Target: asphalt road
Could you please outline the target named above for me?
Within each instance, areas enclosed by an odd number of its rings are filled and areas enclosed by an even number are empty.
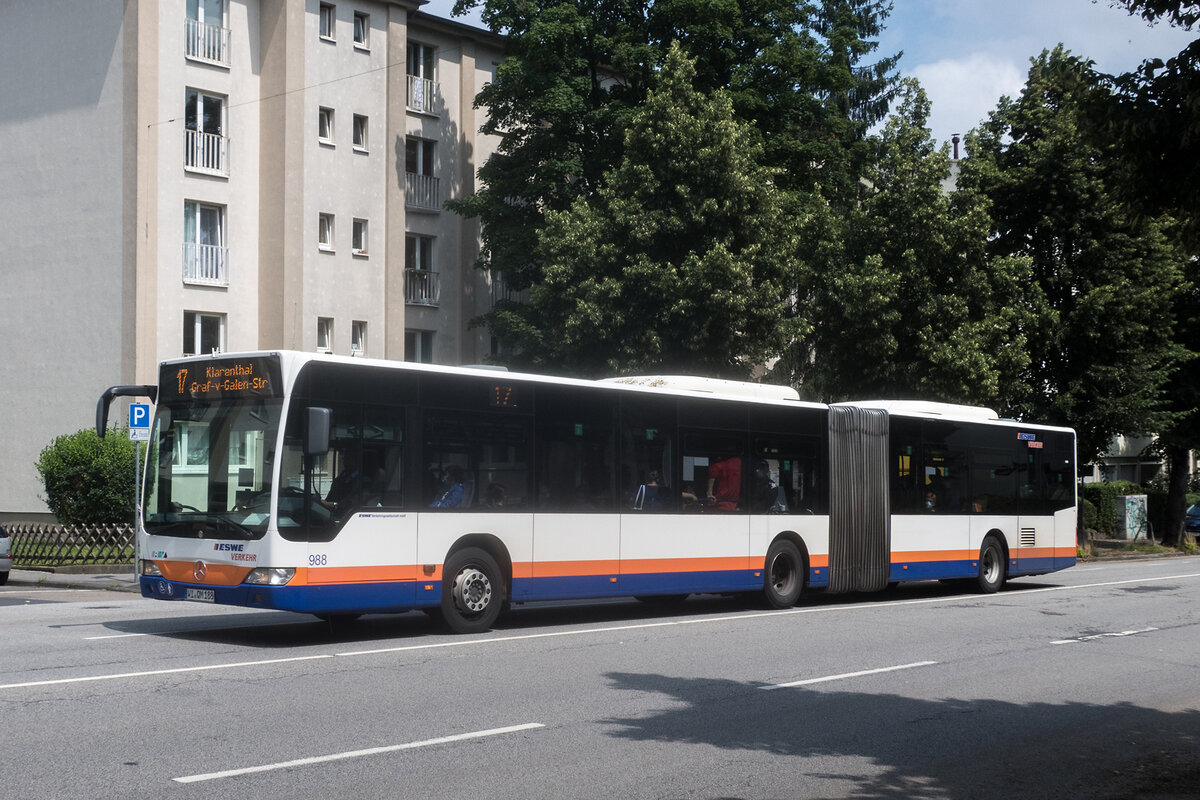
[[[1063,573],[1012,582],[998,595],[983,596],[923,583],[872,596],[814,596],[796,610],[767,611],[741,600],[702,596],[666,610],[625,602],[519,607],[486,636],[449,636],[422,614],[366,617],[347,631],[298,615],[145,600],[127,593],[15,584],[0,590],[0,798],[326,798],[1032,798],[1200,797],[1200,557],[1079,565]]]

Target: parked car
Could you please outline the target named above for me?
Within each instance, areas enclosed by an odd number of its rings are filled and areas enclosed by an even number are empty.
[[[12,566],[11,549],[11,539],[4,524],[0,523],[0,586],[7,583]]]
[[[1194,536],[1200,537],[1200,503],[1194,504],[1187,508],[1185,520],[1185,528],[1186,532]]]

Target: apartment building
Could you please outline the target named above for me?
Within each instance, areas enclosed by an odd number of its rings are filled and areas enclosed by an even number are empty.
[[[186,354],[265,348],[285,348],[453,364],[480,362],[491,349],[486,331],[467,326],[492,303],[486,276],[473,268],[479,241],[478,224],[442,209],[446,200],[475,190],[476,171],[497,143],[482,135],[473,101],[501,58],[501,41],[486,31],[420,12],[424,0],[46,0],[7,7],[5,47],[0,49],[0,161],[8,178],[0,203],[7,225],[0,227],[0,326],[10,347],[0,363],[1,440],[7,445],[0,485],[0,518],[35,518],[46,511],[33,462],[54,437],[93,424],[96,397],[110,384],[154,383],[157,361]]]

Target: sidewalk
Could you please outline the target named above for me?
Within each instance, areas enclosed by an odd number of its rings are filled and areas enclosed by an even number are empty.
[[[32,586],[121,591],[125,592],[140,593],[140,588],[132,566],[90,566],[92,567],[59,568],[55,571],[47,571],[13,568],[10,573],[8,587]]]

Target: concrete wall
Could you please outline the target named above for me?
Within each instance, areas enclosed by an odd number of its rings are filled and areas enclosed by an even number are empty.
[[[106,386],[132,381],[134,305],[132,223],[136,170],[125,142],[133,129],[136,99],[131,92],[130,32],[126,28],[124,0],[45,0],[35,3],[6,3],[0,62],[0,169],[7,187],[0,195],[0,333],[8,350],[0,359],[0,441],[5,445],[0,467],[0,510],[9,518],[31,518],[47,509],[38,497],[42,490],[34,465],[42,449],[59,435],[93,425],[96,399]]]

